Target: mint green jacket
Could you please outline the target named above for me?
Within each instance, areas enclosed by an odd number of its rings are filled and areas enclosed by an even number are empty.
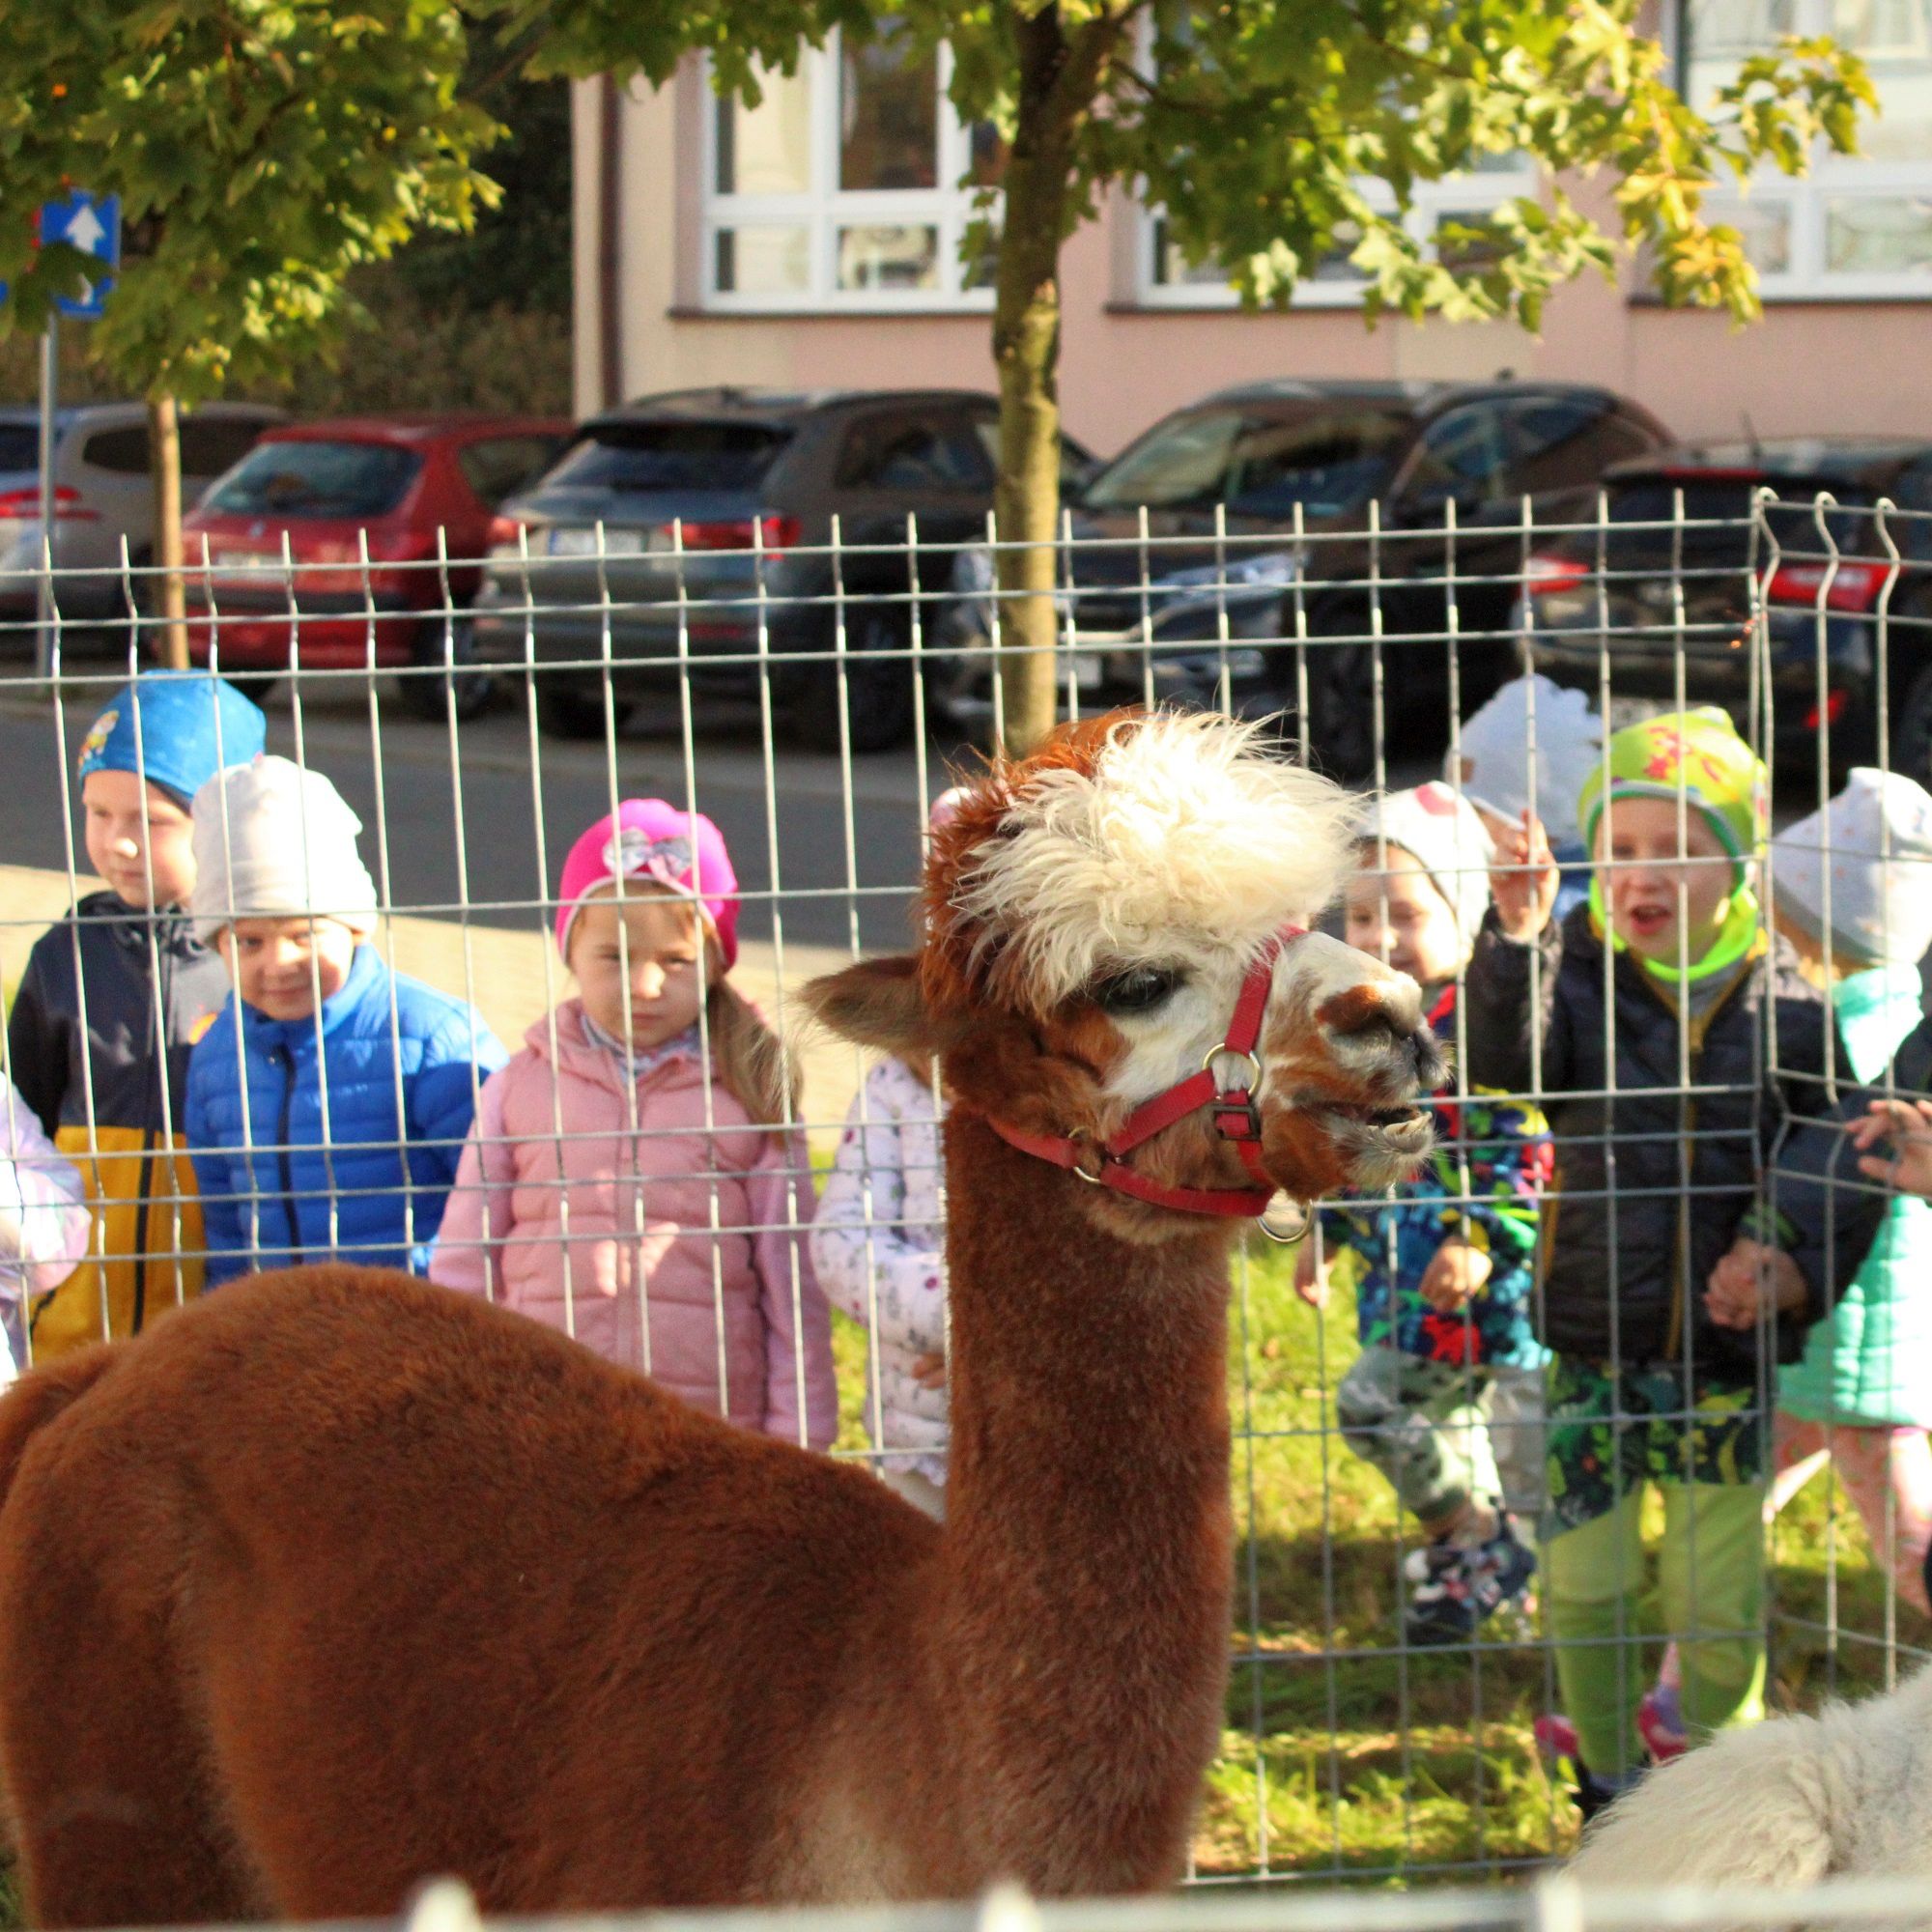
[[[1803,1419],[1850,1425],[1932,1427],[1932,1202],[1901,1196],[1890,1204],[1863,1265],[1833,1310],[1810,1329],[1802,1360],[1779,1372],[1778,1407]],[[1922,1016],[1922,987],[1918,968],[1892,966],[1859,973],[1838,982],[1833,994],[1834,1010],[1853,1074],[1861,1083],[1879,1080],[1890,1055]]]

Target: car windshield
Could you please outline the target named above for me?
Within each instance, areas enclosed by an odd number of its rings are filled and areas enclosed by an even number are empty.
[[[1753,501],[1759,488],[1776,489],[1782,500],[1767,505],[1757,538],[1757,554],[1768,555],[1767,531],[1782,551],[1825,554],[1829,548],[1820,530],[1813,502],[1822,485],[1790,478],[1732,476],[1706,478],[1690,475],[1643,477],[1610,486],[1607,514],[1612,525],[1649,525],[1657,527],[1628,531],[1621,541],[1645,554],[1667,551],[1676,545],[1680,497],[1684,553],[1702,564],[1722,563],[1745,567],[1751,555]],[[1861,552],[1868,548],[1875,498],[1869,492],[1830,485],[1838,503],[1825,512],[1825,526],[1836,547]]]
[[[774,425],[734,421],[669,421],[597,425],[543,480],[544,488],[600,489],[622,495],[687,490],[741,492],[756,489],[791,438],[791,430]]]
[[[291,439],[261,443],[213,487],[202,507],[217,513],[302,518],[376,517],[395,508],[423,466],[420,454],[393,444]]]
[[[1399,415],[1369,410],[1310,405],[1301,407],[1211,408],[1187,412],[1157,425],[1094,477],[1084,496],[1086,506],[1096,509],[1213,507],[1219,503],[1242,515],[1290,517],[1298,503],[1308,515],[1331,515],[1354,506],[1385,487],[1412,427]]]
[[[0,423],[0,472],[38,470],[40,462],[38,426],[26,423]]]

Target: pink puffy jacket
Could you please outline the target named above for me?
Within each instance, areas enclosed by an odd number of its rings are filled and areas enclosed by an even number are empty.
[[[803,1139],[752,1130],[746,1109],[722,1084],[707,1086],[696,1057],[680,1054],[645,1072],[636,1085],[636,1135],[616,1058],[584,1036],[580,1001],[569,999],[554,1011],[556,1066],[553,1069],[550,1020],[531,1027],[526,1046],[486,1083],[430,1264],[429,1277],[569,1331],[599,1354],[644,1372],[694,1405],[753,1430],[823,1449],[837,1434],[837,1401],[827,1304],[812,1270],[807,1241],[814,1202]]]

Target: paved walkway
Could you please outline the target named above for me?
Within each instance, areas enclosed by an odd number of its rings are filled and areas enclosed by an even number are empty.
[[[568,980],[546,934],[399,915],[384,923],[376,937],[384,954],[397,969],[448,992],[472,999],[497,1037],[514,1051],[526,1033],[568,989]],[[770,942],[746,940],[733,977],[735,984],[789,1034],[801,1054],[805,1074],[806,1120],[814,1130],[828,1130],[840,1122],[856,1090],[863,1065],[857,1051],[804,1022],[795,992],[807,980],[847,963],[850,953],[828,946],[786,943],[781,982],[778,954]],[[17,984],[33,943],[71,903],[64,871],[0,865],[0,988]]]

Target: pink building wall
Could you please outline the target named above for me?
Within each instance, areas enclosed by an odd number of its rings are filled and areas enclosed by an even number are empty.
[[[1742,331],[1717,314],[1667,311],[1633,294],[1638,278],[1627,269],[1620,288],[1590,278],[1551,301],[1540,340],[1507,325],[1387,324],[1370,331],[1353,309],[1296,308],[1284,314],[1143,307],[1132,299],[1136,213],[1120,196],[1064,250],[1062,399],[1066,427],[1105,454],[1171,409],[1224,385],[1269,377],[1485,379],[1500,376],[1601,382],[1634,396],[1685,439],[1790,434],[1932,433],[1932,309],[1918,301],[1785,302]],[[693,68],[663,91],[625,101],[620,301],[623,394],[717,383],[868,387],[929,384],[993,386],[986,313],[716,315],[698,308],[700,78]],[[579,87],[577,223],[580,290],[594,268],[594,86]],[[576,354],[578,406],[586,412],[601,404],[595,302],[579,296]]]

